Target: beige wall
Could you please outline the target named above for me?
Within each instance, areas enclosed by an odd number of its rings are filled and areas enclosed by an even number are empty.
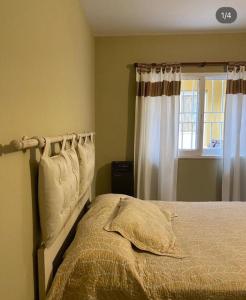
[[[167,35],[162,36],[116,37],[100,37],[96,38],[96,121],[97,143],[97,155],[96,164],[97,170],[96,187],[97,193],[105,193],[110,191],[110,161],[117,160],[133,159],[134,112],[135,98],[135,74],[133,66],[133,62],[174,62],[197,61],[227,61],[246,60],[246,33],[239,34]],[[216,161],[206,161],[193,160],[191,164],[185,162],[179,164],[178,196],[180,200],[196,201],[203,200],[219,200],[220,196],[219,185],[219,179],[215,182],[208,177],[217,169]],[[192,189],[190,182],[187,182],[189,173],[195,176],[197,186],[204,186],[202,198],[201,196],[198,200],[199,194]],[[217,68],[218,72],[223,70]],[[196,69],[190,70],[188,71],[197,71]],[[213,179],[217,176],[213,175]]]
[[[37,243],[36,220],[37,171],[38,151],[32,151],[8,153],[11,149],[6,146],[10,140],[25,135],[55,135],[70,132],[87,131],[94,130],[94,41],[81,10],[79,0],[58,0],[46,1],[24,0],[0,0],[0,142],[0,189],[1,193],[0,224],[0,235],[1,239],[0,254],[0,299],[9,300],[34,300],[34,288],[33,284],[35,261],[35,248]]]
[[[217,201],[221,199],[221,176],[222,160],[220,159],[212,158],[192,159],[183,158],[179,160],[179,165],[177,183],[178,187],[177,194],[177,199],[180,201]]]

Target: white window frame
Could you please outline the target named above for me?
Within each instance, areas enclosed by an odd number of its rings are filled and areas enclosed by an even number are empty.
[[[199,80],[198,97],[198,118],[197,123],[198,121],[197,143],[197,149],[191,149],[179,150],[179,156],[180,158],[185,157],[183,158],[188,157],[188,158],[192,157],[197,158],[202,157],[206,158],[208,157],[213,158],[217,158],[223,156],[217,152],[212,150],[204,151],[203,146],[204,121],[204,116],[205,94],[205,80],[227,80],[226,73],[218,72],[220,73],[188,73],[182,74],[181,80]]]

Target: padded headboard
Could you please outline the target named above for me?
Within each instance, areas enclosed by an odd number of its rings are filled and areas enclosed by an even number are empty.
[[[74,145],[74,140],[69,150],[65,150],[66,139],[64,139],[60,154],[51,157],[49,156],[50,142],[47,138],[45,149],[39,165],[39,207],[42,236],[42,240],[43,244],[48,245],[53,242],[66,223],[70,215],[79,201],[79,164]]]
[[[44,299],[48,288],[49,282],[53,272],[53,263],[58,253],[87,201],[91,201],[91,186],[94,174],[95,156],[94,138],[80,138],[77,144],[74,136],[64,137],[60,153],[54,156],[50,156],[51,142],[50,138],[45,138],[45,148],[39,164],[39,202],[40,220],[42,240],[42,245],[38,252],[39,270],[39,289],[40,299]],[[67,141],[70,140],[70,148],[66,149]]]

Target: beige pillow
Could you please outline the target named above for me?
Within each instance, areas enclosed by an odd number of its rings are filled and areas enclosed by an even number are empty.
[[[182,257],[179,250],[175,246],[175,242],[176,238],[173,231],[171,223],[171,218],[169,212],[162,212],[155,204],[137,199],[126,199],[120,199],[119,209],[117,214],[109,224],[108,224],[103,228],[107,231],[112,231],[120,233],[125,238],[129,240],[133,245],[139,249],[159,255]]]
[[[79,201],[79,165],[77,155],[74,149],[63,150],[59,155],[51,157],[47,156],[43,156],[40,161],[39,168],[39,185],[38,189],[39,197],[39,205],[40,219],[42,234],[42,240],[47,245],[53,242],[60,232]]]
[[[93,142],[91,141],[87,141],[83,143],[85,144],[78,144],[77,151],[79,163],[80,177],[80,197],[82,197],[88,189],[92,183],[94,175],[95,161],[95,147]]]

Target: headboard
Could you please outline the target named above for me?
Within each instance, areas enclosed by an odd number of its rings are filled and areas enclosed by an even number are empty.
[[[86,204],[92,200],[91,191],[91,186],[94,175],[95,158],[94,133],[84,133],[80,134],[74,134],[52,137],[34,137],[32,138],[24,137],[20,140],[15,140],[10,143],[15,150],[24,150],[37,147],[44,150],[39,165],[39,212],[42,238],[42,242],[38,251],[38,269],[39,291],[39,300],[45,300],[46,296],[55,273],[64,253],[75,235],[76,227],[83,214],[86,209]],[[49,155],[52,149],[51,144],[62,143],[59,154],[53,155]]]
[[[86,203],[91,201],[91,186],[94,175],[95,157],[94,134],[81,134],[77,135],[73,134],[57,138],[45,138],[45,144],[43,153],[39,165],[39,207],[42,242],[41,246],[38,250],[38,255],[39,299],[44,300],[56,271],[59,264],[62,260],[63,255],[73,238],[75,234],[77,224],[81,218],[85,209]],[[63,142],[58,155],[50,155],[52,148],[51,143]]]

